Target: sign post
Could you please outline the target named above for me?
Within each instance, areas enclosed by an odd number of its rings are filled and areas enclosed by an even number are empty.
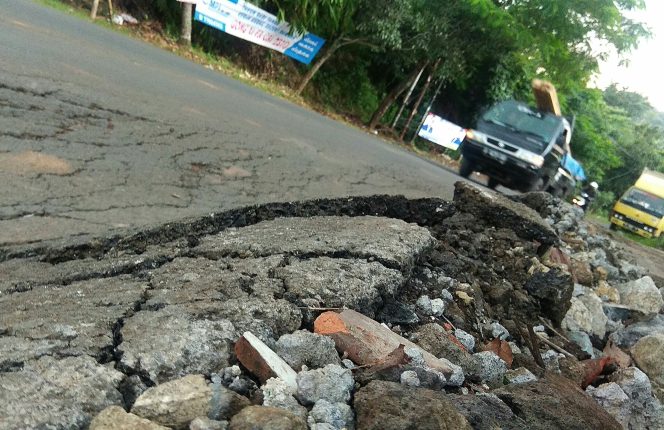
[[[279,21],[277,17],[243,0],[197,0],[194,19],[224,32],[251,42],[280,52],[305,64],[309,64],[324,44],[325,40],[311,33],[301,34],[292,32],[289,23]]]

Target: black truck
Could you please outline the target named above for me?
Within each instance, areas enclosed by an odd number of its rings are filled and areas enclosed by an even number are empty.
[[[475,129],[468,130],[465,138],[460,148],[462,157],[459,173],[462,177],[468,177],[473,171],[488,175],[488,187],[493,188],[500,185],[524,192],[528,191],[545,190],[559,197],[565,197],[574,190],[576,182],[573,175],[562,166],[563,159],[568,153],[572,130],[571,122],[565,118],[546,111],[538,110],[518,101],[508,100],[496,104],[480,117]]]

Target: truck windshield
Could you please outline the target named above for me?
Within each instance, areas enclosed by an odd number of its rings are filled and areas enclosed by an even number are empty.
[[[621,202],[659,218],[664,217],[664,199],[653,194],[635,188],[631,188],[621,199]]]
[[[506,101],[495,106],[486,113],[482,118],[485,121],[508,128],[515,132],[521,133],[541,141],[541,143],[547,144],[556,137],[561,125],[561,119],[552,115],[542,114],[514,101]]]

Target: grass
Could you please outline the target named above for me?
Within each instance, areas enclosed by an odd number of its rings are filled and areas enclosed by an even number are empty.
[[[660,236],[659,238],[646,238],[623,229],[619,229],[612,232],[626,239],[640,244],[646,246],[659,249],[664,251],[664,236]],[[609,223],[608,218],[609,215],[607,211],[603,210],[596,211],[585,216],[596,224],[602,225],[608,228]]]

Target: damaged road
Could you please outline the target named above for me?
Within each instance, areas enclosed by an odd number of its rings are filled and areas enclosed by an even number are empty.
[[[393,196],[358,197],[250,206],[90,241],[81,239],[4,247],[0,257],[0,428],[127,428],[442,429],[661,428],[664,424],[662,371],[664,323],[661,287],[607,239],[593,231],[572,207],[541,192],[510,198],[457,182],[454,201]]]

